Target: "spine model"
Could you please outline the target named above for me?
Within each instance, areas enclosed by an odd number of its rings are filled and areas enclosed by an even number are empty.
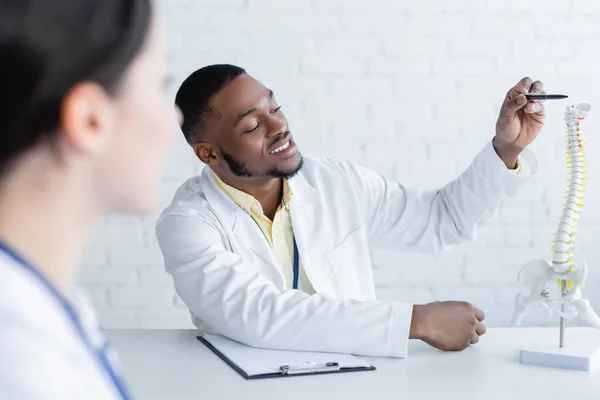
[[[578,316],[591,325],[600,329],[600,319],[593,310],[588,300],[583,298],[581,291],[587,277],[587,265],[585,261],[576,261],[574,256],[575,250],[575,237],[582,211],[585,192],[587,168],[585,157],[585,141],[583,135],[582,123],[592,107],[586,103],[567,107],[565,113],[565,119],[567,130],[566,134],[568,187],[566,193],[566,199],[558,227],[554,237],[552,249],[552,260],[537,259],[527,262],[521,269],[518,276],[518,282],[527,288],[527,293],[518,293],[515,299],[515,311],[513,317],[513,325],[519,325],[531,306],[540,305],[549,310],[550,314],[556,312],[563,318],[572,318]],[[546,288],[547,284],[558,282],[561,294],[560,298],[551,298]]]
[[[563,206],[563,211],[558,228],[554,236],[552,251],[552,268],[559,274],[574,270],[575,262],[573,258],[576,233],[581,215],[585,196],[584,188],[586,179],[585,150],[585,143],[581,123],[585,118],[590,108],[580,104],[579,109],[572,106],[568,107],[565,113],[565,119],[567,128],[566,137],[566,143],[567,155],[566,164],[570,178],[566,194],[566,202]],[[572,282],[568,280],[567,285],[568,290],[572,289]]]

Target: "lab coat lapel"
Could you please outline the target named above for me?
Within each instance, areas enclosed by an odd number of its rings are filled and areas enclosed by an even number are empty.
[[[211,170],[209,167],[205,167],[202,171],[201,176],[201,188],[209,204],[219,215],[223,216],[228,220],[230,224],[229,228],[232,228],[237,216],[243,212],[233,201],[233,200],[218,188],[212,176]]]
[[[268,241],[263,232],[251,216],[246,213],[242,213],[236,219],[233,228],[233,233],[238,241],[248,247],[267,264],[276,269],[283,279],[283,275],[277,265],[277,261],[273,251]]]
[[[330,246],[331,239],[329,235],[321,233],[328,231],[328,227],[322,226],[322,213],[326,211],[322,203],[321,194],[303,175],[301,170],[299,174],[289,180],[290,187],[293,193],[290,205],[290,212],[293,229],[297,244],[300,258],[305,271],[315,290],[322,294],[335,296],[339,294],[334,281],[334,275],[329,265],[325,262],[327,251]]]
[[[232,232],[238,243],[243,244],[243,247],[248,248],[268,265],[276,270],[276,275],[280,276],[283,284],[283,275],[277,266],[277,262],[274,254],[267,239],[260,228],[252,218],[243,210],[237,206],[233,200],[219,189],[215,183],[209,168],[205,167],[202,173],[202,185],[206,197],[209,203],[222,218],[220,218],[228,232]]]

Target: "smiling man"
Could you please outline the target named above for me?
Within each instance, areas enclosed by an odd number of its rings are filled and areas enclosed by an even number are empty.
[[[436,190],[422,190],[387,180],[377,173],[347,161],[303,158],[273,92],[236,65],[213,65],[197,70],[182,83],[175,99],[184,116],[182,131],[197,156],[206,166],[201,174],[184,182],[157,222],[156,231],[166,269],[173,277],[176,290],[190,310],[195,325],[204,332],[221,334],[243,343],[262,348],[350,353],[360,355],[406,357],[408,339],[420,339],[441,350],[462,350],[485,333],[484,313],[467,302],[455,301],[416,304],[376,300],[370,253],[372,247],[406,251],[436,252],[473,239],[477,229],[489,219],[507,197],[513,196],[537,169],[536,157],[525,147],[541,132],[545,117],[542,103],[528,102],[522,93],[543,91],[543,83],[524,78],[507,92],[495,127],[480,127],[491,137],[487,145],[476,155],[470,167],[454,180]]]

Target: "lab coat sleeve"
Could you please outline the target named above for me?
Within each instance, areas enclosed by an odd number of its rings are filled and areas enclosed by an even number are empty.
[[[371,247],[432,253],[447,249],[454,245],[474,240],[478,229],[496,213],[507,198],[517,195],[518,191],[537,171],[537,160],[531,151],[526,149],[520,154],[519,161],[524,167],[518,174],[508,169],[498,156],[490,141],[476,156],[471,165],[459,176],[441,188],[430,190],[408,187],[399,183],[390,181],[372,171],[354,164],[347,164],[345,174],[349,179],[356,195],[364,206],[362,211]]]
[[[383,301],[360,302],[355,300],[330,298],[320,294],[310,295],[297,290],[280,291],[274,284],[244,262],[243,258],[225,248],[219,231],[200,215],[180,215],[174,213],[159,218],[156,229],[157,239],[163,255],[167,272],[172,276],[177,293],[193,313],[219,333],[245,344],[261,348],[348,353],[369,356],[406,357],[412,312],[412,304]]]

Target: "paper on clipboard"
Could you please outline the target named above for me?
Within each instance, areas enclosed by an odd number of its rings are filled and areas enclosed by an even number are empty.
[[[338,363],[340,370],[349,369],[374,369],[370,364],[353,355],[334,353],[291,351],[273,350],[250,347],[220,335],[205,335],[201,336],[232,363],[240,369],[249,377],[260,375],[281,374],[281,367],[286,366],[293,368],[297,366],[300,367],[310,364],[317,364]]]

